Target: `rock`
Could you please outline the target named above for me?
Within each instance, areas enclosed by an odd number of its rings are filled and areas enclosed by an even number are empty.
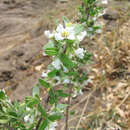
[[[10,1],[8,0],[4,0],[3,3],[6,4],[10,4]]]
[[[17,60],[15,64],[14,63],[14,68],[15,66],[16,70],[22,70],[23,71],[28,69],[29,65],[30,64],[26,63],[22,60]]]
[[[117,25],[116,21],[112,20],[111,21],[107,21],[106,26],[106,30],[107,32],[111,32],[113,30],[117,27]]]
[[[16,57],[20,57],[24,55],[24,52],[21,50],[14,50],[12,53],[12,54],[18,56]]]
[[[107,20],[116,20],[120,18],[120,16],[118,12],[111,9],[108,9],[104,15],[103,16],[104,19]]]
[[[0,82],[2,82],[10,80],[14,77],[14,75],[12,71],[7,71],[9,70],[5,71],[4,71],[0,73]]]
[[[67,0],[59,0],[59,2],[63,3],[67,3],[69,1]]]
[[[25,64],[19,64],[21,65],[17,65],[16,69],[22,70],[23,71],[28,69],[29,65]]]

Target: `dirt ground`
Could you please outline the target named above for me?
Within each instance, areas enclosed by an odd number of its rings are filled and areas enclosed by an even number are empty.
[[[62,16],[66,16],[73,21],[78,18],[76,16],[77,8],[81,0],[72,0],[64,1],[60,2],[60,0],[1,0],[0,3],[0,89],[4,88],[11,99],[23,100],[25,96],[31,95],[31,92],[34,85],[37,84],[39,78],[42,72],[37,70],[41,65],[44,70],[49,62],[50,62],[49,57],[42,57],[42,46],[48,42],[44,35],[44,30],[49,29],[53,29],[58,18],[60,22]],[[96,34],[96,38],[90,39],[86,38],[84,42],[87,46],[88,50],[94,55],[93,58],[92,65],[90,66],[91,70],[90,77],[96,77],[93,85],[91,84],[84,89],[84,95],[81,96],[75,99],[72,103],[75,106],[71,107],[76,110],[78,114],[82,112],[82,109],[86,103],[88,92],[95,84],[99,85],[103,88],[109,86],[118,86],[118,83],[126,81],[129,82],[130,70],[130,62],[129,64],[130,56],[130,42],[130,1],[126,0],[110,0],[109,4],[105,7],[107,10],[106,14],[101,18],[105,25],[102,35],[106,39],[102,38],[103,42],[108,38],[109,43],[105,42],[108,48],[103,49],[101,45],[97,44],[100,36]],[[88,105],[89,106],[86,110],[86,112],[90,112],[96,108],[97,104],[95,104],[95,98],[92,96]],[[113,43],[117,42],[120,39],[119,43],[125,43],[124,47],[121,48],[117,51],[113,49]],[[101,81],[102,79],[101,74],[102,76],[103,71],[109,72],[106,81]],[[99,92],[96,91],[94,94],[100,102],[100,97]],[[63,130],[65,128],[61,122],[59,130]],[[104,56],[107,52],[111,51],[109,56]],[[73,120],[72,121],[73,126],[75,126],[77,122]],[[124,61],[123,56],[128,58],[126,62]],[[111,62],[113,59],[117,61],[115,63]],[[79,103],[83,98],[83,102]],[[78,108],[76,104],[80,105]]]
[[[26,96],[31,94],[32,87],[36,84],[41,74],[41,72],[37,72],[34,68],[44,62],[47,62],[46,58],[42,56],[42,49],[43,45],[47,42],[47,40],[44,36],[44,30],[48,29],[52,29],[57,19],[61,19],[61,16],[67,16],[69,17],[74,16],[75,13],[74,13],[77,8],[79,1],[75,1],[71,0],[67,2],[59,2],[56,0],[36,0],[38,1],[32,0],[2,0],[0,3],[0,58],[0,88],[4,88],[12,99],[16,99],[21,100]],[[71,10],[71,14],[68,14],[69,10]]]

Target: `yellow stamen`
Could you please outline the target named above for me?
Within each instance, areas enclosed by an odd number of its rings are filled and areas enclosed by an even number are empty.
[[[70,22],[66,24],[67,27],[71,27],[72,25],[72,23]]]
[[[70,34],[69,33],[65,31],[62,33],[62,37],[66,37]]]

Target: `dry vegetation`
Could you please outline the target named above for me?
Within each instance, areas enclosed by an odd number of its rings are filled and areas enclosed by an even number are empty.
[[[74,103],[71,109],[75,114],[74,118],[73,116],[69,119],[70,126],[70,130],[81,128],[79,129],[84,130],[128,130],[130,127],[130,36],[130,26],[129,15],[130,9],[128,4],[127,10],[121,11],[121,7],[112,5],[114,9],[120,11],[120,19],[116,20],[116,26],[110,31],[106,32],[107,24],[104,28],[104,32],[99,36],[99,35],[94,36],[92,39],[86,38],[83,44],[86,46],[93,56],[92,57],[92,61],[91,66],[87,65],[87,69],[89,69],[89,76],[93,81],[83,90],[84,94],[78,99],[78,103]],[[126,11],[127,12],[125,15],[121,15]],[[61,129],[64,130],[64,124]]]

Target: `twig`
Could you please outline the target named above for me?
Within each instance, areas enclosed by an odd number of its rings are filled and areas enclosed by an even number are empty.
[[[81,115],[78,115],[74,117],[67,121],[70,122],[74,120],[76,120],[76,119],[81,117]],[[63,125],[61,129],[62,130],[64,130],[65,125]],[[92,115],[93,114],[88,114],[90,115],[85,116],[86,118]]]
[[[41,116],[36,126],[36,129],[34,130],[38,130],[38,129],[40,126],[41,122],[43,119],[43,117]],[[43,108],[47,108],[49,100],[49,95],[47,95],[47,97],[45,101],[45,107]],[[43,101],[43,98],[42,99]]]
[[[39,130],[38,129],[40,126],[42,119],[42,117],[41,117],[38,122],[35,130]]]
[[[68,125],[69,115],[69,111],[71,99],[72,87],[71,83],[69,86],[69,95],[67,103],[68,105],[66,109],[66,115],[65,126],[65,130],[68,130]]]
[[[86,96],[79,102],[73,106],[70,110],[74,109],[76,107],[83,102],[88,98],[88,95]]]
[[[117,107],[118,108],[125,102],[130,95],[130,92],[129,92],[122,101]]]
[[[97,88],[97,87],[86,97],[88,97],[83,110],[81,114],[80,118],[76,127],[76,130],[78,130],[81,120],[85,112],[87,106],[89,102],[90,96],[92,96],[92,95],[95,91]]]
[[[76,130],[78,130],[81,120],[84,114],[89,101],[90,95],[91,95],[90,93],[85,104],[81,115],[80,118],[76,127]]]

